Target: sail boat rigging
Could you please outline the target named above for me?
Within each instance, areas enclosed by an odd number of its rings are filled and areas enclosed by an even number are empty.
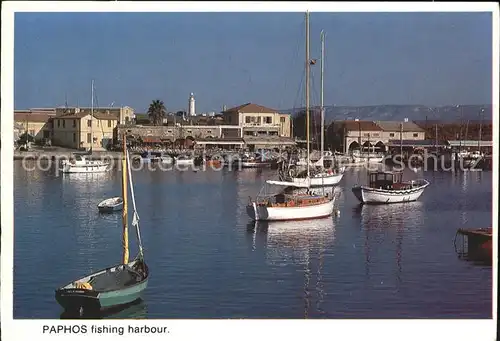
[[[268,180],[255,200],[251,198],[247,206],[247,213],[251,219],[258,221],[268,221],[291,220],[309,219],[330,216],[333,212],[336,195],[333,192],[314,195],[311,190],[310,165],[308,161],[307,166],[307,177],[300,182],[288,181],[278,181]],[[309,12],[306,12],[305,24],[306,34],[306,124],[307,160],[310,160],[310,131],[309,90],[310,83],[309,78],[310,59],[309,52]],[[276,194],[267,194],[267,185],[272,185],[285,187]]]
[[[289,181],[300,184],[310,183],[311,187],[328,187],[336,185],[340,182],[343,177],[344,172],[344,168],[336,170],[332,169],[325,169],[324,164],[325,149],[324,144],[325,118],[324,101],[324,76],[325,54],[325,32],[321,30],[321,85],[320,98],[321,128],[321,151],[319,161],[314,164],[315,168],[311,176],[310,165],[309,130],[309,90],[306,90],[306,122],[307,130],[306,134],[307,144],[307,158],[306,156],[307,171],[295,177],[289,177]],[[309,63],[306,66],[306,88],[309,89],[309,66],[316,63]],[[310,60],[308,55],[306,60]]]
[[[122,219],[123,226],[122,235],[122,263],[96,272],[76,280],[56,290],[55,297],[58,303],[67,311],[91,312],[96,312],[129,304],[140,299],[148,284],[149,274],[149,269],[144,259],[144,254],[140,235],[139,220],[135,201],[129,153],[126,144],[126,138],[124,134],[123,138],[122,183],[122,195],[124,201]],[[135,227],[138,245],[138,254],[133,260],[129,262],[128,217],[128,188],[129,184],[133,210],[132,225]]]
[[[63,160],[61,172],[66,173],[88,173],[105,172],[110,169],[110,163],[108,162],[99,160],[95,161],[87,159],[87,156],[92,154],[93,147],[94,141],[93,130],[94,108],[94,80],[92,80],[91,84],[91,97],[90,128],[90,148],[88,152],[82,153],[73,153],[71,160]]]

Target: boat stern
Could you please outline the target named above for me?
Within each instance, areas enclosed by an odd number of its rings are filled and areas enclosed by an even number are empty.
[[[352,191],[356,198],[362,203],[364,203],[363,192],[363,190],[361,186],[354,186],[352,189]]]
[[[99,298],[99,294],[97,291],[84,289],[76,289],[72,288],[70,289],[60,288],[55,291],[55,298],[59,305],[66,311],[77,311],[81,309],[88,311],[97,311],[101,309]]]
[[[246,205],[246,211],[249,217],[253,220],[257,220],[256,208],[256,204],[252,202]]]

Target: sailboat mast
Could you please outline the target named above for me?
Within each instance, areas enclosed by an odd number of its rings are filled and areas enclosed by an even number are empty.
[[[321,32],[321,90],[320,99],[321,121],[321,161],[322,159],[323,161],[324,151],[324,136],[325,124],[324,101],[324,69],[325,47],[325,35],[323,29]],[[321,167],[323,168],[324,164],[322,160]]]
[[[309,41],[309,13],[307,10],[305,19],[306,29],[306,69],[305,74],[306,72],[306,90],[305,88],[306,96],[306,122],[307,156],[307,177],[310,178],[310,119],[309,102],[310,70],[310,53],[309,48],[310,50]]]
[[[479,132],[478,147],[478,151],[480,155],[481,153],[481,149],[482,131],[482,122],[483,118],[482,117],[482,113],[484,109],[481,109],[480,114],[479,112],[480,119]]]
[[[122,167],[122,187],[123,209],[122,213],[123,231],[123,241],[122,239],[123,254],[122,263],[127,264],[129,260],[128,237],[128,212],[127,197],[128,199],[127,187],[128,183],[127,182],[128,164],[127,155],[126,134],[123,134],[122,143],[123,152]]]
[[[94,103],[94,80],[92,80],[91,83],[91,128],[91,146],[90,148],[92,151],[93,147],[93,127]]]

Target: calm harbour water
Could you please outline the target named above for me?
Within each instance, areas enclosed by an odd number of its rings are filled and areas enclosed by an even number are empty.
[[[380,318],[491,318],[492,290],[492,268],[458,258],[453,243],[456,231],[459,227],[490,227],[492,223],[492,176],[490,172],[448,173],[422,173],[431,183],[418,202],[378,206],[359,206],[350,189],[352,185],[365,181],[365,171],[349,170],[340,184],[339,217],[317,220],[259,225],[250,224],[245,209],[248,197],[257,195],[263,182],[276,174],[272,170],[158,172],[144,170],[134,172],[135,189],[146,259],[152,273],[143,302],[111,317],[122,318]],[[113,171],[106,174],[56,175],[54,171],[25,171],[17,160],[14,167],[15,244],[14,255],[14,318],[59,318],[62,312],[54,297],[56,288],[93,271],[119,263],[121,259],[121,214],[101,215],[95,206],[105,198],[121,194],[121,173]],[[131,256],[136,255],[135,234],[131,233]]]

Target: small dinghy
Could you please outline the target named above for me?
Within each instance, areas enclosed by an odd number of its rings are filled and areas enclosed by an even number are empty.
[[[123,252],[122,263],[93,273],[71,282],[62,287],[58,288],[55,292],[56,301],[63,307],[66,312],[77,312],[82,316],[87,313],[102,312],[128,305],[139,300],[147,287],[149,278],[149,270],[144,258],[139,226],[139,218],[136,208],[129,154],[127,150],[125,136],[123,136],[123,147],[124,153],[122,178],[123,218],[123,227],[122,240]],[[136,231],[138,250],[138,254],[133,260],[129,262],[128,218],[127,201],[128,197],[127,190],[129,184],[133,210],[132,223]],[[129,182],[127,182],[127,174]]]
[[[104,213],[108,213],[117,211],[121,211],[123,208],[123,199],[120,197],[112,197],[114,198],[109,198],[104,200],[98,204],[98,208],[99,212]]]

